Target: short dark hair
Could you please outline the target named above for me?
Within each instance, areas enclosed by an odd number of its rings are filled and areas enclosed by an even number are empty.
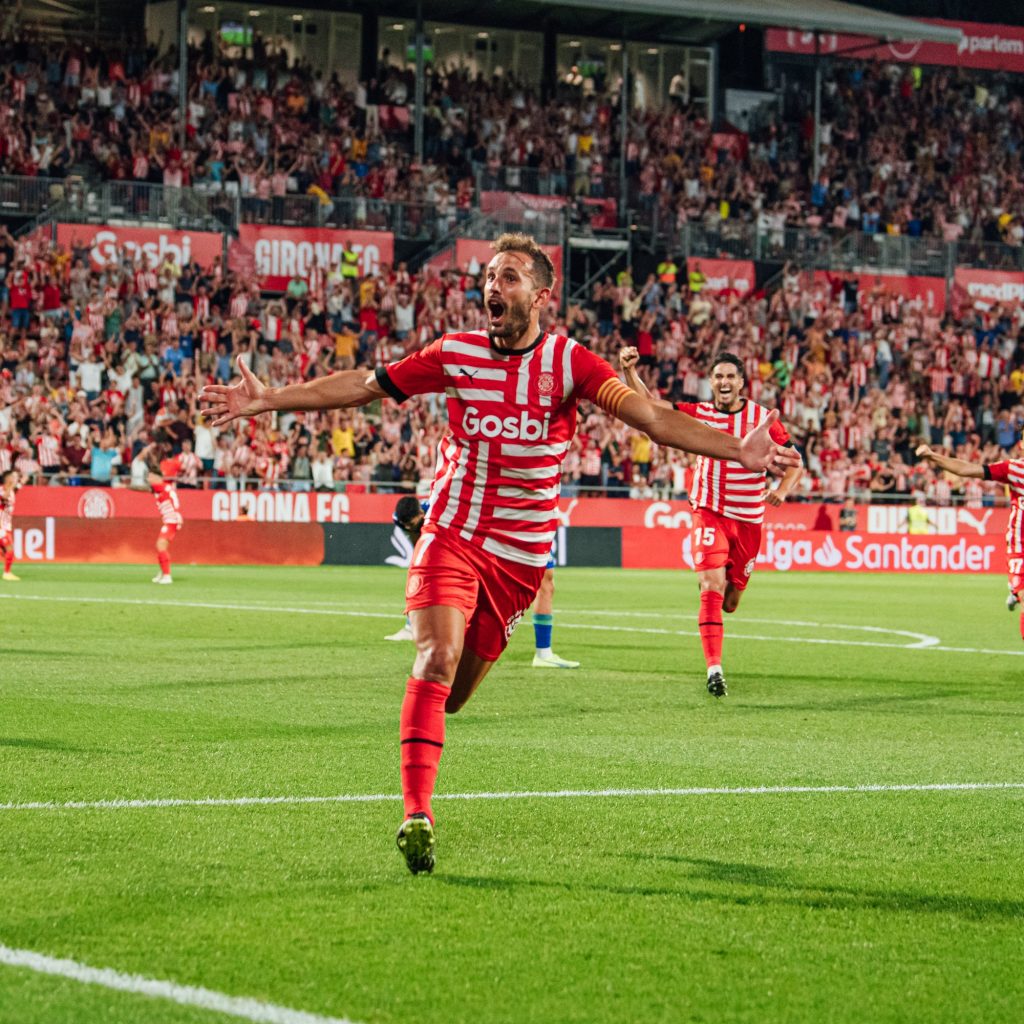
[[[734,354],[726,352],[719,355],[714,359],[709,369],[709,373],[713,371],[716,366],[724,363],[732,366],[736,369],[743,380],[746,381],[746,373],[742,362],[740,358]]]
[[[532,236],[521,233],[503,233],[491,245],[497,255],[506,252],[517,252],[528,256],[531,261],[531,272],[535,282],[541,288],[553,288],[555,278],[555,270],[552,260]]]
[[[422,510],[420,501],[412,495],[406,495],[399,498],[393,514],[393,520],[395,524],[404,529],[415,520]]]

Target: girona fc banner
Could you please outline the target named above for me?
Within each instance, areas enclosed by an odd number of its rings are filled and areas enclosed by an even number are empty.
[[[687,260],[687,274],[691,273],[698,266],[706,278],[705,291],[716,294],[726,291],[732,291],[743,297],[755,289],[756,280],[754,261],[740,260],[706,259],[690,257]]]
[[[90,265],[95,270],[101,270],[117,260],[121,249],[126,250],[133,261],[143,258],[154,266],[160,265],[169,253],[179,265],[195,261],[205,268],[211,266],[215,258],[220,257],[223,251],[223,235],[213,232],[198,232],[88,224],[58,223],[56,227],[56,242],[67,250],[80,246],[88,249]]]
[[[954,273],[954,305],[962,307],[966,305],[980,309],[987,309],[993,305],[999,304],[1017,307],[1024,305],[1024,273],[994,271],[957,267]]]
[[[864,532],[820,532],[794,533],[778,531],[769,526],[765,530],[761,550],[756,561],[757,568],[781,571],[800,570],[843,572],[954,573],[1005,572],[1005,544],[1002,538],[991,536],[909,536],[905,534],[872,534]],[[622,530],[622,568],[694,568],[692,531],[678,531],[671,544],[652,544],[650,533],[628,526]]]
[[[283,292],[292,276],[307,277],[312,269],[318,266],[326,271],[340,263],[343,249],[347,243],[360,256],[360,270],[363,275],[377,273],[380,267],[394,263],[394,234],[385,231],[347,230],[324,228],[289,228],[258,224],[242,224],[239,229],[239,241],[243,248],[251,250],[254,256],[256,273],[260,276],[264,288]]]
[[[766,50],[783,53],[812,55],[819,51],[822,55],[839,55],[852,49],[857,60],[938,65],[1024,73],[1024,28],[1018,26],[954,21],[932,18],[919,18],[924,23],[961,30],[963,35],[959,45],[919,41],[900,41],[879,43],[877,37],[831,33],[818,35],[817,47],[814,33],[799,30],[769,29],[765,34]]]

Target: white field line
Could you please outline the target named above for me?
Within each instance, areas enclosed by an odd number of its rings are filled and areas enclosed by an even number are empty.
[[[250,998],[232,996],[200,987],[181,985],[173,982],[120,972],[109,968],[94,968],[74,960],[54,958],[35,952],[0,945],[0,964],[64,978],[74,981],[143,996],[161,999],[262,1024],[354,1024],[347,1019],[321,1016]]]
[[[939,642],[939,638],[925,634],[883,627],[810,622],[791,620],[763,620],[747,619],[751,622],[773,622],[780,625],[800,625],[825,629],[838,629],[908,637],[911,643],[752,634],[729,631],[729,640],[873,648],[920,651],[924,650],[957,653],[1024,656],[1024,648],[1014,650],[945,646]],[[281,614],[294,614],[351,617],[394,620],[400,617],[397,613],[373,612],[344,608],[324,608],[307,606],[246,604],[222,602],[178,601],[172,600],[31,595],[2,593],[0,599],[43,602],[104,604],[151,607],[171,607]],[[631,626],[616,626],[566,621],[560,617],[558,628],[651,635],[698,637],[697,631]]]
[[[801,794],[850,794],[928,792],[964,792],[1000,790],[1024,790],[1024,782],[868,784],[858,785],[653,788],[613,788],[593,790],[572,790],[445,793],[435,794],[433,799],[443,801],[538,799],[588,799],[656,797],[725,796],[759,796]],[[0,812],[30,811],[103,810],[197,807],[237,807],[287,805],[373,803],[399,802],[401,794],[346,794],[323,796],[277,796],[188,799],[184,798],[120,799],[89,801],[48,802],[44,801],[0,804]]]

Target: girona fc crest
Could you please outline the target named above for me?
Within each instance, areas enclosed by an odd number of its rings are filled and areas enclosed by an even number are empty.
[[[751,575],[755,567],[755,559],[750,559],[744,568],[744,575],[748,577]]]
[[[525,609],[515,613],[508,618],[505,624],[504,632],[506,641],[510,639],[516,627],[525,613]]]
[[[96,519],[103,519],[114,518],[114,504],[112,499],[106,491],[98,489],[89,489],[82,494],[78,504],[78,514],[79,518]]]
[[[538,392],[543,396],[548,396],[552,395],[555,389],[555,378],[553,374],[548,372],[543,372],[537,376],[537,384]]]
[[[406,598],[413,598],[422,588],[424,581],[422,575],[417,574],[410,574],[407,581],[406,592]]]

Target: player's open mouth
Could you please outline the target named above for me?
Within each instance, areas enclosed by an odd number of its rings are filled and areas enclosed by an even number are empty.
[[[499,300],[491,298],[487,303],[489,318],[492,324],[499,322],[504,316],[506,309],[505,305]]]

